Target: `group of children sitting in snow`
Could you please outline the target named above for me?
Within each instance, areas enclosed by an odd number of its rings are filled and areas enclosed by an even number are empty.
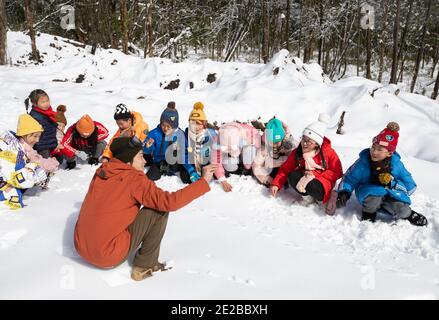
[[[344,175],[340,160],[325,133],[330,118],[325,114],[320,115],[318,121],[307,125],[299,142],[294,139],[285,123],[276,118],[269,120],[263,131],[250,124],[235,122],[226,123],[217,128],[209,126],[202,102],[196,102],[189,116],[189,126],[184,131],[179,128],[179,115],[174,102],[170,102],[162,113],[157,127],[150,131],[141,114],[130,110],[123,104],[117,105],[114,116],[118,129],[108,144],[105,140],[109,134],[104,125],[84,115],[64,132],[67,122],[65,116],[66,106],[60,105],[55,112],[51,106],[49,96],[42,90],[38,89],[31,92],[25,102],[27,108],[31,102],[32,108],[29,114],[20,115],[16,132],[6,131],[0,134],[0,201],[13,208],[23,208],[23,192],[34,186],[47,187],[50,178],[65,159],[67,170],[75,169],[77,157],[93,166],[110,161],[112,157],[110,146],[117,137],[131,137],[132,143],[142,144],[146,163],[149,168],[146,174],[153,181],[159,180],[163,175],[179,175],[183,183],[191,183],[200,179],[203,167],[209,164],[219,164],[215,174],[224,191],[231,192],[233,187],[227,179],[230,174],[252,175],[262,184],[268,186],[274,198],[282,188],[292,187],[301,195],[303,204],[318,202],[324,203],[327,214],[334,214],[336,208],[344,207],[354,191],[362,207],[362,220],[375,221],[378,211],[387,212],[397,219],[405,219],[417,226],[427,225],[427,219],[410,208],[410,196],[417,187],[411,175],[404,167],[396,150],[399,136],[399,125],[393,121],[373,139],[371,147],[363,150],[359,158]],[[336,181],[342,178],[337,191],[333,191]]]

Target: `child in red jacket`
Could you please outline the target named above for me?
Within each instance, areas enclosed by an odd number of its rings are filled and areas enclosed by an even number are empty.
[[[342,177],[343,172],[341,163],[337,154],[332,148],[330,140],[324,136],[325,131],[329,122],[329,117],[325,114],[321,114],[318,121],[307,126],[304,131],[299,147],[292,151],[285,163],[280,167],[279,171],[271,185],[271,192],[274,197],[287,181],[300,194],[304,197],[304,204],[308,204],[316,201],[321,201],[325,204],[329,199],[333,188],[337,180]]]

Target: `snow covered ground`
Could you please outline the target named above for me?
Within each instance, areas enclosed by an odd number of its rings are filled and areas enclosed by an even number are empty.
[[[264,122],[274,115],[286,122],[298,139],[304,126],[317,119],[319,112],[326,112],[332,117],[328,134],[346,170],[359,153],[391,119],[401,124],[399,151],[418,184],[418,189],[413,197],[414,209],[425,214],[430,222],[427,228],[417,228],[404,221],[379,221],[375,224],[359,222],[360,207],[354,200],[332,217],[324,215],[318,206],[303,207],[297,204],[298,197],[290,190],[282,191],[278,199],[271,198],[266,188],[257,184],[252,177],[232,177],[233,193],[225,194],[217,183],[212,183],[212,191],[171,216],[162,246],[161,258],[174,265],[173,269],[139,283],[130,280],[130,265],[126,263],[116,269],[104,271],[88,265],[78,257],[73,245],[73,230],[82,202],[95,169],[84,163],[72,172],[60,170],[52,180],[48,191],[32,190],[25,198],[26,208],[14,212],[0,206],[0,299],[22,298],[197,299],[339,299],[439,299],[439,194],[437,181],[439,173],[439,103],[422,96],[402,92],[396,97],[392,86],[377,90],[373,98],[369,93],[381,84],[355,76],[331,84],[317,64],[305,64],[281,50],[269,64],[219,63],[207,60],[174,64],[165,59],[142,59],[126,55],[114,50],[98,50],[96,54],[68,43],[63,39],[41,34],[36,43],[44,57],[44,63],[36,66],[28,63],[29,39],[21,33],[8,32],[8,48],[13,66],[0,67],[0,129],[15,129],[18,115],[25,112],[23,101],[32,89],[41,88],[48,92],[54,107],[62,103],[67,105],[67,118],[70,125],[86,112],[114,132],[116,128],[113,118],[114,107],[121,102],[142,113],[150,127],[155,127],[166,102],[174,100],[180,113],[180,125],[184,128],[194,101],[202,101],[210,121],[250,120],[261,117]],[[157,185],[168,190],[177,190],[184,185],[175,177],[164,177]],[[336,135],[337,122],[342,111],[346,111],[344,135]],[[173,80],[178,80],[180,86],[174,90],[163,89]],[[215,74],[216,81],[210,84],[207,80],[208,74]],[[85,75],[83,83],[74,83],[80,74]]]

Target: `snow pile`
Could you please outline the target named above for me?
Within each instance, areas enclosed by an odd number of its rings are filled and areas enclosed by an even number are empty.
[[[273,199],[266,188],[257,184],[252,177],[230,177],[233,193],[225,194],[217,183],[212,183],[212,191],[170,217],[160,256],[174,264],[173,270],[153,277],[142,283],[133,283],[129,277],[130,268],[127,262],[117,269],[104,271],[91,267],[79,258],[73,246],[73,230],[82,202],[95,169],[82,162],[73,172],[58,171],[47,191],[31,190],[24,199],[27,207],[16,213],[0,207],[0,285],[2,298],[63,298],[226,299],[357,298],[439,298],[439,195],[435,178],[439,172],[439,141],[438,103],[422,96],[401,92],[395,96],[396,88],[358,77],[349,78],[331,83],[317,64],[305,64],[282,49],[268,64],[222,63],[206,60],[175,63],[160,58],[144,59],[125,55],[115,50],[97,50],[93,56],[89,47],[80,48],[59,37],[42,34],[36,40],[44,59],[43,64],[33,65],[26,60],[30,47],[29,38],[20,33],[9,32],[8,52],[15,66],[0,67],[1,128],[15,129],[18,115],[25,111],[23,101],[32,89],[41,88],[49,93],[53,105],[67,104],[67,118],[70,125],[86,112],[107,126],[112,133],[117,129],[113,119],[114,106],[122,102],[142,113],[151,128],[157,125],[160,115],[169,100],[176,101],[180,116],[180,126],[184,128],[194,101],[203,101],[209,121],[251,120],[260,117],[264,121],[275,115],[287,123],[295,137],[299,138],[304,127],[317,119],[318,113],[325,112],[332,116],[327,134],[341,159],[345,170],[356,160],[360,151],[370,145],[372,138],[391,120],[399,122],[401,127],[398,149],[405,165],[412,173],[419,187],[413,198],[413,209],[425,214],[430,222],[427,228],[417,228],[404,221],[381,220],[374,224],[359,222],[360,207],[354,199],[333,217],[325,216],[317,205],[303,207],[297,204],[298,196],[291,190],[282,190],[278,199]],[[167,190],[177,190],[183,186],[177,177],[164,177],[157,184]],[[334,134],[342,111],[346,111],[343,135]]]

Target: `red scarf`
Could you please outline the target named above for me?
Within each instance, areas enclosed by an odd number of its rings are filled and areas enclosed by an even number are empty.
[[[55,116],[57,113],[54,111],[53,110],[51,106],[46,110],[42,110],[42,109],[36,106],[31,107],[37,112],[48,117],[49,118],[55,123],[57,123]]]

